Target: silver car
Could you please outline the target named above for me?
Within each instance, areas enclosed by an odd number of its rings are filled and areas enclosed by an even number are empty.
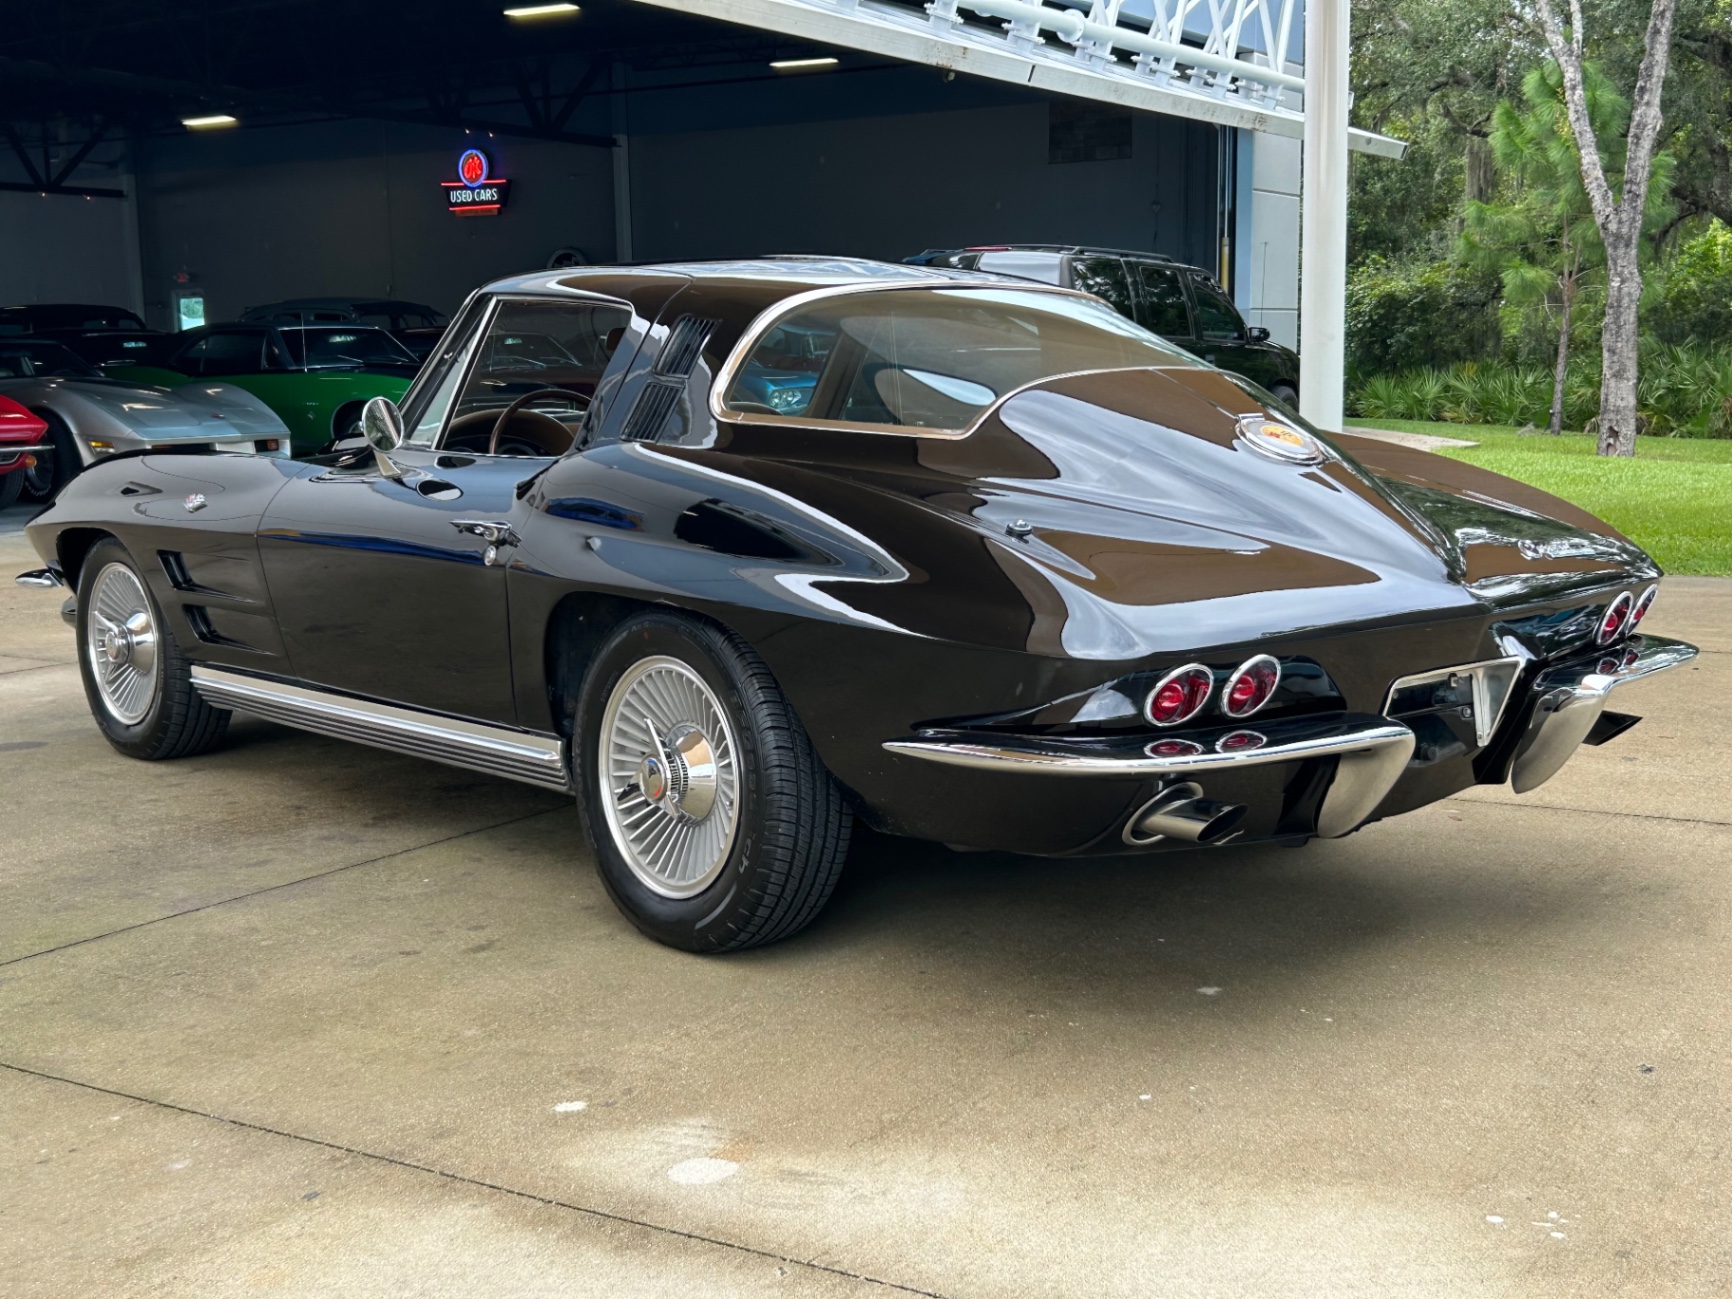
[[[53,449],[36,453],[36,465],[24,471],[26,493],[42,500],[52,497],[66,481],[97,460],[124,452],[150,449],[181,451],[217,450],[287,457],[290,449],[289,432],[280,418],[253,394],[221,382],[193,382],[171,389],[110,379],[62,345],[44,340],[0,337],[0,393],[35,412],[50,425],[43,441]]]

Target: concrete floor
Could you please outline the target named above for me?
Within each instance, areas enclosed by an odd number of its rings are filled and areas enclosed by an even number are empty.
[[[1732,581],[1672,579],[1653,624],[1705,648],[1697,664],[1620,697],[1649,720],[1525,798],[1485,789],[1327,845],[1226,851],[1167,862],[1046,862],[865,837],[826,916],[798,940],[731,959],[697,959],[644,941],[615,913],[581,853],[564,799],[247,720],[214,755],[152,766],[114,755],[89,722],[57,596],[0,586],[0,776],[9,807],[0,860],[0,1290],[7,1295],[540,1295],[1353,1296],[1722,1295],[1732,1288],[1732,740]],[[32,565],[17,536],[0,536],[0,575]]]

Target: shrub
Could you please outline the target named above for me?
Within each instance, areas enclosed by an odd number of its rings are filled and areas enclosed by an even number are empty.
[[[1351,373],[1376,374],[1400,373],[1429,364],[1446,365],[1496,354],[1498,344],[1496,307],[1500,287],[1495,275],[1471,271],[1451,261],[1392,261],[1373,256],[1350,271],[1346,307],[1348,366]]]
[[[1461,423],[1548,427],[1554,374],[1549,366],[1469,362],[1442,369],[1427,366],[1398,374],[1376,374],[1349,385],[1349,413],[1368,419],[1430,420]],[[1643,349],[1637,406],[1649,436],[1732,437],[1732,348],[1709,349],[1651,343]],[[1600,393],[1599,356],[1577,358],[1565,375],[1564,427],[1581,430],[1597,416]]]
[[[1659,341],[1675,345],[1720,348],[1732,343],[1732,229],[1715,220],[1705,232],[1684,244],[1674,259],[1663,270],[1647,316],[1647,323]]]

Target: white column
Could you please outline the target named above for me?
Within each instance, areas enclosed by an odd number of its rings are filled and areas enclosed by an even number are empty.
[[[1307,0],[1305,19],[1305,88],[1301,230],[1300,341],[1300,413],[1317,427],[1330,432],[1342,429],[1345,373],[1345,310],[1348,156],[1349,60],[1349,0]]]

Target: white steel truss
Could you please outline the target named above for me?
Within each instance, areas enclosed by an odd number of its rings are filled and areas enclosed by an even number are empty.
[[[827,0],[639,0],[646,3],[813,41],[1069,95],[1294,138],[1302,136],[1304,78],[1300,40],[1305,0],[1075,0],[1053,4],[1034,0]],[[1351,149],[1398,158],[1406,146],[1388,137],[1354,129],[1348,133]]]

